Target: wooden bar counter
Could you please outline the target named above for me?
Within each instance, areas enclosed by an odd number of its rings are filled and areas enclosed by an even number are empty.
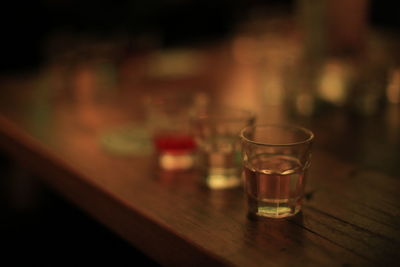
[[[279,45],[279,41],[267,36],[265,42],[245,37],[202,48],[154,53],[150,51],[117,58],[59,59],[33,74],[8,77],[4,75],[0,81],[0,148],[90,215],[162,265],[181,266],[368,266],[395,265],[400,259],[400,173],[398,167],[400,152],[400,107],[395,103],[358,113],[345,105],[325,105],[310,101],[305,90],[297,93],[303,97],[288,103],[286,96],[293,96],[283,84],[291,78],[279,61],[286,54],[295,55],[296,47]],[[210,190],[200,185],[196,170],[181,172],[162,171],[157,167],[154,152],[148,147],[142,150],[112,151],[103,143],[105,134],[127,125],[134,129],[145,129],[145,122],[142,99],[145,94],[178,93],[182,90],[195,93],[199,104],[204,100],[217,104],[228,104],[249,108],[257,113],[258,122],[294,122],[310,128],[316,136],[302,213],[290,219],[253,221],[247,218],[245,197],[241,188],[229,190]],[[334,95],[329,95],[329,86],[320,94],[333,103],[343,103]],[[342,66],[334,61],[326,69]],[[302,116],[294,114],[297,106]],[[175,65],[169,69],[172,57]],[[313,103],[314,110],[306,109]],[[272,47],[258,49],[263,45]]]

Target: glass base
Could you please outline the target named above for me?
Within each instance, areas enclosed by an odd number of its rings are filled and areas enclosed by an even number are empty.
[[[259,201],[255,201],[249,198],[248,203],[249,213],[249,217],[254,218],[282,218],[291,217],[295,215],[300,212],[301,208],[301,204],[290,203],[286,200],[281,200]]]
[[[182,153],[178,154],[170,153],[164,153],[159,155],[159,164],[162,169],[167,170],[186,170],[191,169],[194,165],[194,155],[191,153]]]
[[[217,169],[213,169],[209,170],[208,175],[206,175],[205,182],[208,188],[213,189],[225,189],[234,188],[238,187],[242,185],[242,177],[238,174],[238,170],[236,169],[225,169],[219,168]]]

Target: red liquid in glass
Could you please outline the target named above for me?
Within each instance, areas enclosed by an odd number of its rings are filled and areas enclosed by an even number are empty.
[[[172,134],[165,134],[163,135],[159,135],[154,138],[155,147],[161,153],[180,154],[193,152],[196,148],[196,144],[192,136],[188,135]]]

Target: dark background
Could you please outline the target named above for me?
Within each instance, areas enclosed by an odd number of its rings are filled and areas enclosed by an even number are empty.
[[[43,183],[40,178],[31,173],[22,166],[13,161],[10,157],[0,152],[0,218],[1,266],[132,266],[159,266],[155,262],[139,251],[71,203]]]
[[[292,0],[253,0],[249,1],[237,0],[220,0],[216,1],[206,0],[140,0],[107,1],[49,0],[40,1],[3,1],[0,7],[0,31],[2,41],[0,47],[0,70],[5,71],[24,68],[34,68],[45,59],[44,45],[49,38],[60,33],[78,36],[87,35],[96,36],[96,38],[110,39],[122,36],[134,39],[143,36],[156,35],[160,40],[162,46],[169,46],[214,40],[221,38],[231,33],[235,26],[248,15],[249,10],[256,8],[268,8],[282,7],[290,12],[293,6]]]
[[[221,0],[217,1],[203,0],[173,0],[111,1],[45,0],[39,1],[2,1],[0,8],[1,59],[0,70],[17,69],[25,67],[34,67],[42,62],[44,57],[43,44],[48,38],[56,33],[90,34],[103,38],[111,38],[118,35],[128,36],[132,38],[147,34],[153,34],[161,36],[162,45],[166,46],[191,42],[198,42],[222,38],[231,32],[235,26],[248,16],[249,11],[256,9],[274,10],[277,6],[285,12],[294,12],[296,0],[253,0],[249,1],[239,0]],[[398,10],[394,5],[395,1],[388,1],[370,0],[370,9],[369,20],[372,25],[397,29],[400,25]]]
[[[249,1],[239,0],[221,0],[217,1],[205,0],[140,0],[106,1],[50,0],[20,1],[3,1],[0,5],[0,32],[1,36],[0,55],[0,71],[4,71],[25,68],[34,68],[44,60],[44,44],[49,38],[57,33],[82,34],[88,34],[103,38],[111,38],[122,35],[132,38],[151,34],[160,36],[161,45],[167,46],[185,43],[207,41],[222,38],[231,33],[235,26],[247,17],[252,10],[262,9],[273,12],[278,6],[280,11],[294,13],[296,0],[253,0]],[[369,21],[371,25],[383,27],[390,29],[398,29],[400,25],[398,10],[394,5],[395,1],[388,1],[370,0]]]

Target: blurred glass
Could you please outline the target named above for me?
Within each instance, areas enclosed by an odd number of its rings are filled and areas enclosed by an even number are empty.
[[[193,120],[194,124],[194,133],[199,149],[198,153],[199,159],[199,167],[201,170],[205,185],[212,189],[223,189],[237,187],[242,184],[241,173],[240,148],[240,143],[239,134],[241,129],[246,126],[254,124],[255,118],[254,114],[249,111],[228,107],[219,106],[217,107],[211,107],[202,110],[195,115]]]
[[[144,107],[146,115],[146,121],[147,127],[150,132],[157,155],[159,165],[162,169],[171,170],[184,170],[192,168],[194,164],[194,153],[196,149],[196,145],[190,123],[190,116],[192,105],[192,99],[190,95],[186,94],[178,94],[157,93],[145,96]]]

